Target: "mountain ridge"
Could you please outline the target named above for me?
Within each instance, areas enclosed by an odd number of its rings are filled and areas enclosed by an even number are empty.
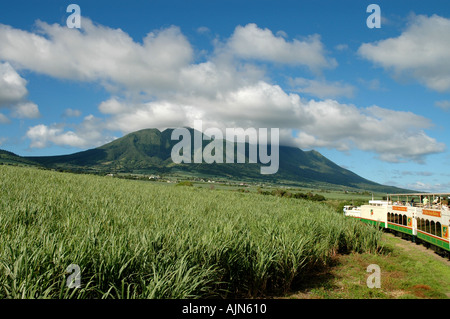
[[[179,173],[196,176],[204,176],[231,179],[255,181],[263,181],[278,184],[286,184],[336,188],[347,188],[390,193],[411,191],[392,186],[382,185],[366,179],[336,164],[315,150],[304,151],[299,148],[279,145],[279,168],[277,173],[270,175],[262,175],[260,171],[261,163],[258,158],[258,163],[248,163],[249,144],[245,142],[246,163],[200,163],[185,163],[177,164],[172,161],[171,156],[172,147],[180,141],[171,139],[172,129],[168,128],[162,131],[155,129],[145,129],[130,133],[101,146],[72,154],[51,156],[31,156],[23,157],[7,151],[10,163],[15,155],[18,162],[31,163],[47,168],[83,172],[159,174],[172,174]],[[193,142],[194,134],[193,128],[187,128],[191,134],[191,142]],[[212,141],[203,139],[202,149]],[[238,143],[234,143],[236,159]]]

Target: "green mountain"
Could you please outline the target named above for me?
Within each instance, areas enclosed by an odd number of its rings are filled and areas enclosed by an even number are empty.
[[[172,174],[212,178],[222,178],[243,181],[262,181],[272,183],[294,185],[319,188],[359,189],[378,192],[404,192],[408,190],[378,184],[363,178],[352,172],[337,165],[316,151],[303,151],[298,148],[283,146],[279,146],[279,168],[277,174],[267,175],[261,174],[260,169],[261,165],[268,166],[268,164],[254,163],[225,163],[221,164],[193,163],[175,164],[171,158],[172,147],[180,141],[171,139],[172,129],[167,129],[162,132],[156,129],[144,129],[127,135],[97,148],[62,156],[28,157],[20,157],[15,154],[11,155],[17,160],[22,160],[49,168],[85,172],[122,173],[151,174]],[[245,154],[249,155],[249,145],[245,143]],[[193,142],[194,131],[190,128],[191,135],[191,142]],[[203,148],[211,142],[203,141]],[[235,148],[235,159],[237,155],[237,142]]]
[[[0,149],[0,164],[18,165],[33,166],[39,165],[39,164],[33,161],[20,156],[8,151]]]

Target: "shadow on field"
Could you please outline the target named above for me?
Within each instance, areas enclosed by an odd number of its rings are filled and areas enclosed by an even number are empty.
[[[318,291],[329,292],[340,290],[345,288],[337,283],[342,279],[336,270],[339,266],[344,266],[348,264],[348,262],[344,261],[350,257],[353,265],[365,270],[368,262],[360,258],[358,253],[355,254],[353,258],[349,256],[353,254],[352,252],[342,252],[336,254],[327,265],[322,265],[314,267],[297,277],[293,282],[290,289],[284,293],[267,295],[268,298],[272,298],[307,299],[321,299],[320,294],[317,294]],[[382,246],[375,254],[384,256],[388,256],[394,252],[393,248],[389,246]],[[315,291],[317,293],[311,293]]]
[[[290,289],[283,293],[275,293],[264,296],[263,298],[286,299],[310,299],[311,295],[310,292],[317,289],[332,290],[340,288],[333,283],[336,281],[336,276],[333,272],[334,267],[341,264],[337,255],[327,266],[317,266],[294,279]]]

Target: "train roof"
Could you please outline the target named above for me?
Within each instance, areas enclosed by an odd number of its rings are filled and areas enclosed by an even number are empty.
[[[412,193],[392,194],[388,194],[388,196],[430,196],[437,195],[435,196],[449,195],[450,197],[450,192],[445,192],[447,193]]]

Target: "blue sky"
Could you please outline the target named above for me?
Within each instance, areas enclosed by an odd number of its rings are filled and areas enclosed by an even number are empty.
[[[450,185],[450,143],[450,4],[443,1],[219,1],[25,1],[0,2],[0,147],[24,156],[67,154],[95,147],[139,129],[192,126],[194,120],[202,119],[204,127],[280,127],[281,143],[306,150],[315,149],[336,163],[376,182],[424,191],[450,191]],[[81,29],[71,29],[66,26],[67,6],[73,2],[81,7]],[[381,7],[381,28],[368,28],[366,22],[370,14],[365,9],[373,3]]]

